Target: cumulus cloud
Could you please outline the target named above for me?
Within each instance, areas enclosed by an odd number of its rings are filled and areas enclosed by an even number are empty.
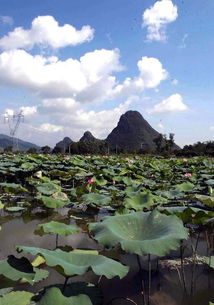
[[[39,16],[32,20],[31,28],[28,30],[23,29],[22,27],[18,27],[8,34],[0,39],[0,47],[5,50],[12,49],[22,48],[27,49],[32,49],[36,45],[49,46],[55,49],[64,47],[69,46],[73,46],[92,40],[94,35],[94,30],[88,25],[83,26],[79,31],[71,25],[67,24],[60,26],[56,20],[51,16]]]
[[[209,129],[209,130],[214,131],[214,126],[210,126]]]
[[[122,103],[112,109],[96,111],[97,110],[88,110],[83,108],[81,104],[75,102],[71,99],[47,99],[42,102],[42,104],[37,107],[37,114],[33,117],[30,125],[25,122],[25,130],[24,137],[26,138],[28,134],[32,137],[39,139],[38,140],[37,144],[44,145],[43,138],[47,141],[46,138],[47,135],[54,135],[55,142],[50,138],[51,145],[55,144],[57,134],[59,139],[65,135],[70,137],[74,140],[79,140],[85,130],[89,130],[93,133],[95,137],[101,138],[105,138],[117,124],[121,115],[129,109],[132,104],[138,100],[138,97],[132,96]],[[37,122],[42,120],[47,123],[39,124]],[[40,137],[42,133],[43,137]]]
[[[48,58],[38,55],[34,56],[23,50],[13,50],[2,52],[0,55],[0,85],[18,87],[29,89],[35,91],[39,95],[45,97],[70,97],[88,102],[98,99],[102,100],[110,89],[115,85],[115,77],[111,75],[114,72],[120,71],[122,68],[119,62],[120,55],[118,49],[112,50],[102,49],[87,53],[78,60],[70,58],[64,61],[62,61],[55,57]]]
[[[143,27],[147,27],[147,39],[151,41],[153,40],[160,41],[164,41],[167,39],[166,32],[166,25],[176,20],[178,16],[177,7],[171,0],[162,0],[160,1],[156,1],[154,5],[144,11],[143,16]]]
[[[135,93],[143,90],[157,87],[161,82],[162,81],[166,79],[168,75],[168,72],[163,68],[162,64],[157,58],[143,57],[139,60],[137,64],[139,71],[139,76],[132,79],[127,77],[123,83],[116,86],[113,91],[113,95],[117,96],[118,95],[124,95],[133,94]]]
[[[173,113],[186,111],[189,108],[184,104],[182,96],[179,94],[174,94],[164,100],[160,103],[157,104],[152,108],[147,111],[152,114],[155,113]]]
[[[42,131],[49,133],[55,133],[61,131],[63,131],[63,126],[56,125],[48,123],[44,123],[40,125],[39,129]]]
[[[0,22],[6,25],[12,26],[14,22],[13,18],[10,16],[6,16],[0,15]]]
[[[121,71],[123,68],[120,63],[120,53],[118,49],[110,50],[103,49],[85,53],[79,60],[70,58],[64,61],[59,60],[57,57],[46,57],[38,55],[34,56],[23,50],[15,50],[5,51],[0,54],[0,86],[21,87],[35,92],[40,96],[44,98],[70,98],[82,103],[101,102],[108,99],[114,99],[123,96],[129,96],[150,88],[154,88],[160,84],[160,82],[167,78],[168,73],[163,67],[160,61],[156,58],[142,57],[137,64],[139,71],[139,75],[134,78],[127,78],[120,84],[118,82],[114,73]]]
[[[20,108],[20,112],[21,110],[23,114],[25,116],[32,116],[37,113],[37,106],[24,106]]]

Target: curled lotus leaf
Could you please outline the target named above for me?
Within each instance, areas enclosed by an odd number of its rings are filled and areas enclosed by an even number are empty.
[[[118,275],[121,278],[125,277],[129,269],[129,268],[114,260],[98,254],[94,253],[89,253],[82,251],[79,253],[74,251],[70,252],[66,252],[59,249],[53,251],[45,249],[32,247],[21,247],[21,246],[16,248],[19,251],[23,251],[30,254],[35,255],[41,255],[45,260],[47,265],[53,267],[62,267],[63,271],[66,276],[78,275],[82,275],[90,269],[92,269],[95,274],[99,275],[103,275],[110,279]]]
[[[108,216],[101,222],[93,223],[89,224],[89,229],[99,243],[108,247],[112,247],[120,244],[123,250],[130,253],[134,253],[139,255],[150,254],[160,256],[164,256],[171,250],[176,249],[179,245],[181,239],[187,239],[188,235],[188,230],[183,225],[182,221],[177,216],[167,216],[155,210],[151,212],[135,212],[130,214],[115,216]]]
[[[49,272],[38,268],[34,268],[28,260],[28,259],[23,257],[19,259],[12,255],[10,255],[7,259],[3,260],[0,261],[0,274],[4,276],[13,281],[18,281],[27,282],[31,284],[32,285],[37,282],[41,281],[41,280],[46,278],[49,274]]]
[[[39,305],[50,305],[54,304],[61,305],[92,305],[92,303],[90,299],[87,295],[83,294],[81,294],[76,296],[66,297],[61,293],[60,289],[56,287],[52,287],[46,291],[44,295],[38,304]]]

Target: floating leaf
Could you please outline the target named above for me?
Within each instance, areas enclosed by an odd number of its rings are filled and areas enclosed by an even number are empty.
[[[93,204],[98,205],[102,205],[109,204],[111,201],[111,197],[109,196],[97,193],[88,193],[90,194],[86,194],[82,196],[82,199],[87,202]]]
[[[37,196],[36,198],[42,201],[42,202],[46,207],[51,208],[59,208],[64,206],[70,203],[70,202],[58,200],[51,197],[45,196]]]
[[[24,207],[15,206],[13,207],[6,207],[5,210],[12,212],[16,212],[21,211],[25,209]]]
[[[89,224],[90,231],[95,235],[95,239],[104,246],[114,246],[119,243],[121,245],[122,249],[130,253],[135,253],[141,255],[148,254],[152,254],[160,256],[167,254],[170,250],[175,249],[179,246],[181,239],[186,239],[188,235],[187,231],[184,227],[180,219],[175,216],[166,216],[154,210],[153,212],[135,212],[130,214],[118,216],[109,216],[105,218],[103,222]]]
[[[42,298],[38,305],[82,305],[92,305],[90,298],[86,295],[81,294],[77,296],[65,297],[61,292],[59,288],[53,287],[46,291],[44,296]]]
[[[38,225],[38,227],[42,228],[45,233],[51,233],[58,234],[63,236],[67,236],[73,234],[78,233],[80,232],[80,228],[79,228],[74,224],[67,225],[63,223],[52,221],[51,222],[43,224]]]
[[[141,193],[137,193],[131,197],[126,197],[124,201],[124,204],[125,208],[129,209],[133,209],[137,211],[141,211],[145,208],[149,208],[150,207],[154,204],[153,197],[150,192],[139,192]]]
[[[23,185],[12,183],[0,183],[0,187],[2,187],[5,193],[14,193],[27,192],[29,191],[25,188],[21,186]]]
[[[205,205],[212,208],[214,207],[214,198],[213,196],[209,196],[196,194],[190,198],[196,199],[201,202]]]
[[[60,192],[61,191],[61,187],[58,185],[54,183],[50,182],[46,183],[44,183],[41,185],[36,187],[39,192],[45,195],[51,195],[56,192]]]
[[[183,182],[185,183],[180,183],[182,184],[175,185],[175,189],[180,191],[187,192],[193,191],[195,188],[194,184],[193,184],[189,182]]]
[[[48,266],[55,267],[60,266],[63,270],[64,274],[67,276],[78,275],[82,275],[90,269],[92,269],[95,274],[99,275],[103,275],[110,279],[116,276],[123,278],[128,272],[129,268],[116,261],[101,255],[90,254],[81,252],[82,253],[69,252],[65,252],[59,249],[53,251],[40,248],[30,247],[22,247],[20,246],[16,248],[19,251],[23,251],[29,253],[33,255],[40,255],[44,257]]]
[[[29,305],[32,297],[33,297],[33,294],[25,291],[13,291],[9,293],[2,296],[0,296],[0,305]]]

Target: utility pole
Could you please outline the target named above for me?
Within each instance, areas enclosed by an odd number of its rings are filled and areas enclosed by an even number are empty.
[[[13,151],[18,151],[18,138],[16,138],[17,131],[19,127],[20,123],[24,121],[24,117],[23,110],[22,110],[17,114],[13,113],[13,114],[6,112],[4,116],[4,123],[8,124],[9,129],[10,131],[10,135],[12,138],[13,147]]]

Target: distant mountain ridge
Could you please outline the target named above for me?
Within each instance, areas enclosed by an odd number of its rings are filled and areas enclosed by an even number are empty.
[[[24,152],[26,151],[30,148],[34,148],[38,150],[41,148],[35,144],[34,144],[30,142],[24,141],[20,139],[18,139],[18,146],[19,150]],[[13,145],[13,141],[12,137],[8,136],[9,135],[0,134],[0,147],[4,149],[5,148]]]
[[[78,142],[73,142],[69,137],[69,139],[72,143],[68,145],[69,151],[72,153],[97,153],[120,152],[126,152],[130,153],[134,152],[143,151],[148,152],[156,150],[156,145],[153,139],[157,139],[161,134],[157,131],[145,120],[141,114],[137,111],[130,110],[121,116],[117,125],[107,137],[105,140],[101,140],[94,137],[90,131],[86,131],[83,135]],[[178,150],[181,148],[173,143],[172,150]],[[166,139],[162,141],[162,146],[166,145]],[[60,142],[55,145],[57,145],[62,142]]]

